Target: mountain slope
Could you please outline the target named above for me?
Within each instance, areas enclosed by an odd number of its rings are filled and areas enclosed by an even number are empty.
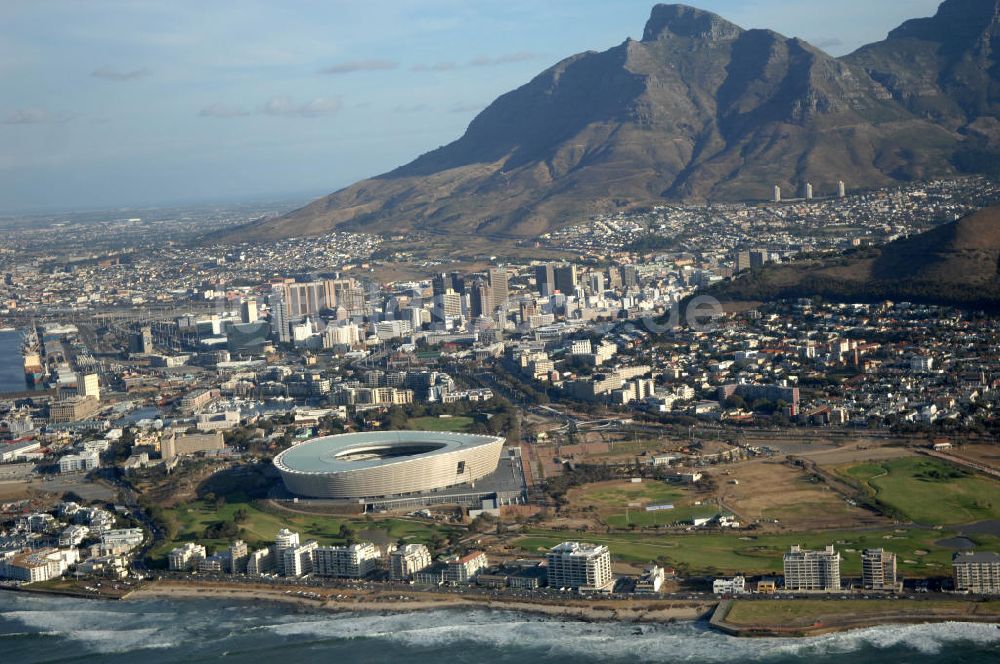
[[[1000,167],[1000,72],[1000,0],[950,0],[941,5],[935,16],[908,21],[890,33],[886,40],[865,46],[842,59],[864,71],[887,88],[896,100],[917,116],[926,118],[962,134],[967,139],[959,147],[956,163],[969,169],[997,171]]]
[[[917,235],[898,240],[879,249],[865,249],[830,259],[772,266],[740,277],[720,287],[715,294],[723,298],[761,300],[819,295],[841,301],[874,301],[884,299],[904,299],[922,302],[1000,309],[1000,207],[991,207]]]
[[[903,72],[903,56],[879,55],[879,49],[838,60],[802,41],[765,30],[745,30],[713,14],[682,5],[655,5],[640,41],[629,40],[604,52],[587,52],[563,60],[514,91],[501,96],[475,118],[461,138],[387,174],[361,181],[280,218],[251,224],[220,239],[243,240],[318,234],[336,227],[382,231],[418,228],[434,232],[529,237],[597,213],[669,199],[739,199],[767,197],[774,183],[793,193],[809,181],[818,193],[834,191],[838,179],[862,187],[953,173],[951,161],[963,138],[957,131],[970,125],[951,110],[937,114],[926,113],[903,93],[912,74],[881,75],[882,69]],[[941,6],[992,3],[1000,0],[949,0]],[[940,98],[949,99],[955,87],[941,87]],[[975,25],[988,19],[976,14]],[[896,57],[895,64],[875,67]]]

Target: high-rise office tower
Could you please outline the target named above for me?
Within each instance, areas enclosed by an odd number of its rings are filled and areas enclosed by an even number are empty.
[[[575,264],[568,264],[555,267],[553,271],[554,277],[554,286],[555,290],[567,295],[574,294],[577,284],[577,272]]]
[[[437,313],[436,319],[442,320],[461,316],[462,310],[462,296],[449,288],[446,292],[435,297],[435,309]]]
[[[637,286],[639,282],[638,275],[638,270],[635,265],[629,264],[621,267],[623,285],[628,288],[633,288]]]
[[[442,295],[449,290],[462,294],[465,292],[465,279],[459,272],[454,271],[450,273],[438,273],[432,279],[432,290],[434,296]]]
[[[773,196],[772,200],[776,203],[781,202],[781,189],[779,185],[775,185],[773,189]]]
[[[810,201],[813,197],[813,187],[811,183],[805,183],[805,198]]]
[[[838,183],[838,197],[843,199],[846,195],[846,187],[844,181],[840,180]]]
[[[494,293],[492,287],[481,281],[476,281],[472,287],[470,308],[472,317],[479,317],[490,316],[494,309]]]
[[[543,265],[539,265],[535,267],[535,276],[537,289],[540,294],[544,296],[550,295],[555,291],[554,280],[554,266],[548,263]]]
[[[254,323],[258,318],[258,309],[256,300],[247,298],[241,304],[241,321],[244,323]]]
[[[285,300],[288,314],[291,319],[297,319],[305,316],[316,315],[325,310],[332,309],[336,304],[336,299],[333,280],[326,280],[322,281],[285,284],[281,286]]]
[[[489,285],[492,291],[493,302],[491,310],[506,303],[509,297],[508,278],[506,268],[502,267],[490,267],[488,271]]]
[[[97,374],[86,374],[80,373],[76,375],[77,385],[77,395],[84,397],[92,397],[100,401],[100,393],[99,378]]]
[[[591,292],[598,295],[603,293],[605,289],[604,286],[604,276],[602,272],[594,272],[589,275],[590,288]]]
[[[621,288],[622,284],[622,275],[620,269],[611,266],[608,271],[608,285],[610,289],[615,290]]]
[[[141,327],[139,331],[129,336],[129,352],[133,354],[152,354],[154,350],[151,327],[147,325]]]
[[[277,290],[268,296],[268,303],[270,314],[270,322],[273,336],[281,343],[287,343],[291,341],[288,312],[283,293],[281,290]]]

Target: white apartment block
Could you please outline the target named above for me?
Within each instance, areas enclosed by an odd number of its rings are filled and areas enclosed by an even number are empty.
[[[865,590],[897,590],[896,571],[896,554],[879,549],[865,549],[862,554],[862,585]]]
[[[67,549],[43,548],[32,551],[11,552],[0,558],[0,578],[6,578],[28,583],[44,581],[61,576],[70,566],[78,561],[79,557],[77,549]]]
[[[551,588],[572,588],[580,590],[603,590],[609,588],[613,582],[610,551],[607,546],[576,542],[564,542],[552,548],[547,555],[548,567],[548,583]]]
[[[484,569],[488,567],[488,559],[485,553],[480,551],[474,551],[464,556],[448,561],[444,574],[444,581],[453,584],[467,583],[473,579]]]
[[[172,549],[168,555],[169,569],[175,571],[185,571],[197,568],[198,563],[202,560],[207,557],[207,552],[204,546],[188,542],[182,546]]]
[[[351,545],[318,547],[313,553],[313,562],[315,574],[322,576],[349,578],[364,578],[378,569],[380,557],[380,551],[375,545],[369,542],[364,542]]]
[[[73,547],[80,544],[86,538],[89,533],[89,527],[82,525],[70,525],[60,533],[58,543],[60,547]]]
[[[130,528],[126,529],[119,529],[109,530],[101,534],[101,549],[104,555],[112,553],[123,553],[131,550],[139,546],[143,543],[145,536],[144,531],[140,528]]]
[[[246,563],[246,571],[247,575],[258,576],[268,573],[274,570],[276,566],[276,558],[271,547],[256,550],[248,555]]]
[[[828,592],[839,591],[841,587],[840,576],[840,555],[831,544],[822,551],[816,550],[804,550],[798,545],[793,545],[790,551],[784,555],[784,565],[785,589],[791,591],[824,591]]]
[[[430,552],[424,544],[407,544],[390,553],[389,560],[389,571],[391,580],[404,580],[411,579],[414,574],[430,566],[433,560]]]
[[[281,559],[282,573],[286,576],[293,577],[297,577],[312,573],[314,571],[313,562],[313,555],[315,551],[319,546],[315,540],[310,540],[299,546],[290,549],[286,549],[282,552]]]
[[[59,462],[60,473],[79,472],[91,470],[100,467],[99,453],[86,451],[79,454],[67,455],[61,458]]]
[[[719,595],[734,595],[745,594],[747,591],[746,586],[745,577],[741,576],[736,576],[730,579],[721,578],[713,580],[713,593]]]
[[[1000,554],[993,552],[958,552],[953,557],[953,570],[955,589],[960,592],[967,592],[979,594],[1000,594]]]

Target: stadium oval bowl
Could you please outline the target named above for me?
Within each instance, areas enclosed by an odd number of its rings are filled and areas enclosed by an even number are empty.
[[[315,438],[294,446],[278,454],[273,461],[289,492],[304,497],[341,499],[383,498],[431,492],[457,485],[471,483],[493,473],[497,467],[505,440],[501,437],[448,432],[404,431],[381,431],[344,434]]]

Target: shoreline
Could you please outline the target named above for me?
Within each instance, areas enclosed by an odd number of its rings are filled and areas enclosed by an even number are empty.
[[[715,608],[716,601],[692,601],[644,599],[636,600],[612,600],[595,603],[571,600],[560,603],[463,595],[446,595],[421,591],[407,592],[362,592],[340,589],[336,592],[304,586],[281,588],[219,584],[197,584],[157,581],[124,595],[121,599],[125,601],[143,599],[231,599],[241,601],[272,601],[293,605],[311,610],[345,613],[383,612],[388,613],[469,608],[513,611],[594,622],[649,623],[666,623],[707,619]]]
[[[229,600],[241,602],[268,602],[287,605],[309,612],[396,614],[421,611],[474,609],[508,611],[594,623],[661,624],[704,621],[715,632],[739,638],[804,638],[889,625],[955,623],[1000,624],[1000,613],[995,602],[984,612],[976,612],[975,602],[955,601],[956,605],[974,607],[961,612],[907,612],[905,608],[914,606],[914,600],[894,600],[894,610],[866,615],[820,616],[811,624],[797,624],[793,621],[762,621],[755,624],[727,621],[736,600],[675,600],[647,598],[590,601],[573,599],[553,601],[437,593],[425,591],[412,592],[290,586],[275,587],[263,584],[229,584],[222,582],[194,582],[159,580],[120,595],[90,595],[63,590],[23,587],[6,590],[40,595],[67,596],[88,599],[129,601],[151,599],[174,600]],[[786,600],[790,603],[809,600]]]

